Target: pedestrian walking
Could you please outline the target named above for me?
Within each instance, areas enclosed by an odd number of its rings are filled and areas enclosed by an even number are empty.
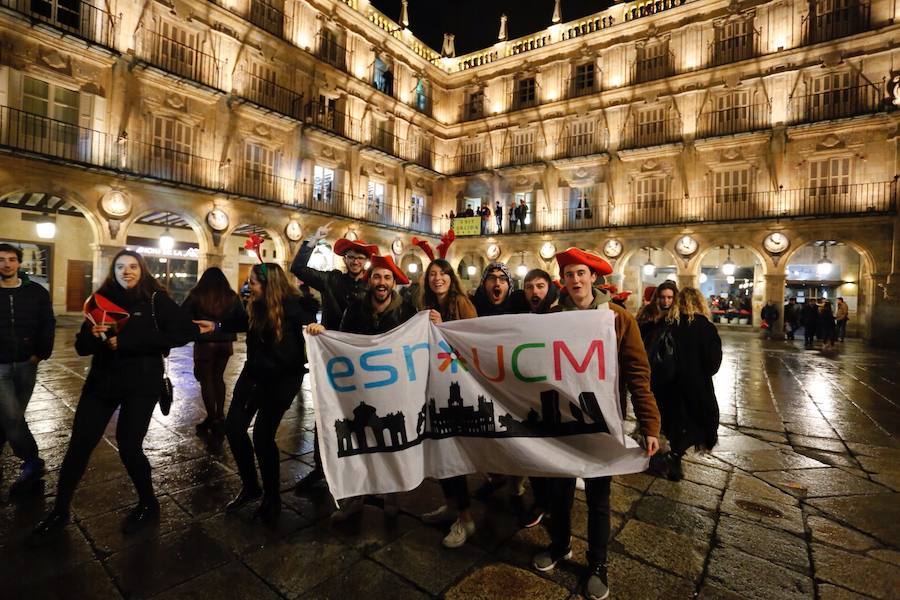
[[[836,331],[835,335],[837,339],[842,342],[844,341],[846,334],[846,330],[849,319],[849,307],[842,297],[838,297],[835,313],[836,327]]]
[[[797,303],[795,297],[791,297],[788,302],[784,307],[784,330],[788,340],[794,340],[796,332],[800,325],[800,307]]]
[[[10,488],[10,495],[15,496],[31,491],[43,476],[45,464],[39,455],[39,449],[26,421],[25,414],[35,385],[38,363],[50,357],[54,346],[55,322],[50,294],[41,285],[30,280],[20,269],[22,261],[22,249],[3,242],[0,246],[0,453],[8,440],[16,457],[22,461],[20,472]]]
[[[224,374],[229,360],[233,353],[233,342],[237,340],[234,333],[220,330],[199,335],[195,340],[193,351],[194,355],[194,375],[200,386],[201,396],[207,417],[195,426],[196,433],[200,435],[211,432],[220,435],[224,433],[224,407],[226,392]],[[244,305],[237,293],[231,288],[222,270],[217,267],[211,267],[205,270],[182,304],[182,308],[193,321],[206,320],[215,322],[238,321],[244,312]]]
[[[818,320],[819,336],[823,343],[823,350],[830,350],[834,348],[836,331],[836,323],[832,305],[830,301],[825,300],[819,308]]]
[[[658,450],[659,414],[650,386],[650,369],[635,318],[625,310],[610,302],[609,294],[593,287],[599,278],[612,272],[611,265],[598,256],[573,247],[556,255],[566,291],[553,310],[558,311],[581,310],[614,310],[621,402],[626,401],[625,387],[629,390],[646,452],[650,457]],[[609,597],[607,561],[610,529],[610,493],[612,476],[585,479],[585,490],[588,518],[588,576],[585,582],[585,595],[592,600],[597,600]],[[554,478],[551,483],[551,517],[549,530],[551,543],[548,549],[535,555],[532,562],[535,569],[544,572],[553,570],[559,561],[571,557],[571,515],[575,489],[575,478]]]
[[[722,359],[721,342],[716,328],[712,323],[708,305],[698,289],[689,287],[681,290],[665,317],[665,326],[674,344],[670,369],[666,369],[667,381],[655,383],[654,394],[658,388],[662,393],[655,396],[662,420],[662,431],[669,442],[670,450],[654,461],[654,470],[663,474],[673,482],[683,479],[682,457],[691,446],[710,451],[716,444],[718,436],[719,412],[712,378],[719,369]],[[655,363],[651,356],[651,369]]]
[[[208,320],[197,321],[203,334],[219,331],[235,333],[246,332],[247,359],[236,383],[225,424],[226,435],[242,481],[241,491],[226,507],[226,512],[234,512],[262,496],[262,501],[253,516],[268,524],[276,522],[281,511],[279,453],[275,436],[284,414],[298,394],[305,371],[306,358],[302,327],[315,321],[315,315],[307,311],[304,301],[281,267],[275,263],[263,263],[252,266],[250,277],[251,298],[247,311],[227,321],[215,322]],[[252,443],[247,431],[255,416]],[[253,455],[258,462],[262,483],[260,487]]]
[[[778,310],[773,300],[769,300],[761,311],[761,318],[764,324],[763,328],[767,338],[771,339],[774,333],[774,328],[779,316]]]
[[[818,308],[810,298],[805,298],[800,315],[800,320],[804,329],[804,344],[805,348],[810,348],[813,346],[818,327]]]
[[[128,513],[122,531],[129,535],[158,520],[159,505],[153,489],[150,464],[143,451],[142,444],[163,388],[164,356],[171,348],[184,345],[198,335],[198,329],[153,277],[141,255],[130,250],[121,250],[114,256],[108,275],[96,293],[126,312],[129,317],[115,327],[85,321],[76,337],[75,350],[81,356],[91,356],[91,364],[75,413],[70,441],[60,470],[54,507],[35,529],[35,536],[44,537],[60,530],[68,523],[72,498],[92,454],[117,409],[116,442],[121,460],[136,489],[139,504]]]
[[[339,239],[334,245],[334,254],[343,257],[346,272],[335,269],[325,272],[308,267],[308,263],[319,241],[325,238],[331,230],[330,223],[318,228],[313,236],[301,246],[291,265],[291,272],[299,279],[320,293],[322,300],[322,311],[321,324],[328,330],[338,330],[345,310],[353,300],[361,298],[365,295],[366,284],[364,279],[366,262],[373,256],[379,254],[377,246],[358,241],[352,241],[345,238]],[[296,494],[303,494],[324,481],[318,442],[318,433],[316,428],[314,442],[314,469],[297,482],[294,490]]]

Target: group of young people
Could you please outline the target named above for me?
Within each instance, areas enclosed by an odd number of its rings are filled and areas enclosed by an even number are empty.
[[[195,372],[208,417],[197,426],[198,434],[225,432],[238,468],[243,488],[224,509],[231,512],[260,499],[253,515],[268,523],[277,520],[281,507],[278,449],[274,437],[284,414],[298,394],[305,371],[304,329],[312,336],[329,329],[371,336],[389,331],[424,310],[435,323],[505,314],[610,309],[614,315],[622,412],[629,392],[638,426],[635,434],[649,457],[658,454],[660,425],[672,448],[663,457],[650,460],[660,474],[680,479],[680,458],[690,446],[713,448],[719,419],[711,380],[721,360],[721,347],[700,292],[663,283],[636,320],[600,283],[613,270],[601,256],[575,248],[556,254],[561,280],[556,283],[548,272],[536,268],[525,276],[523,289],[513,291],[513,280],[505,263],[489,263],[473,296],[466,295],[449,261],[421,244],[431,260],[419,281],[413,284],[389,256],[380,256],[376,246],[341,238],[334,246],[335,254],[342,256],[346,270],[318,271],[307,264],[318,242],[330,233],[325,225],[302,245],[289,270],[321,296],[321,323],[316,322],[316,306],[298,292],[297,284],[275,263],[255,264],[249,275],[250,297],[246,309],[219,269],[207,269],[183,305],[179,307],[153,278],[140,254],[124,249],[113,258],[109,273],[97,292],[129,313],[128,321],[118,327],[84,321],[74,344],[78,354],[91,357],[91,364],[74,417],[71,438],[60,472],[54,507],[35,528],[34,538],[47,538],[67,525],[74,491],[113,414],[118,410],[116,440],[121,459],[135,487],[139,502],[124,520],[123,531],[130,534],[159,519],[159,504],[153,491],[150,464],[142,449],[164,375],[164,358],[170,349],[194,341]],[[571,515],[576,482],[574,478],[531,478],[535,504],[523,524],[532,527],[548,517],[551,544],[532,559],[535,570],[549,571],[571,555]],[[608,597],[607,573],[611,476],[584,480],[588,519],[588,566],[584,593],[590,598]],[[466,475],[440,481],[445,503],[421,517],[427,523],[451,523],[443,545],[461,547],[475,532]],[[247,354],[226,416],[224,373],[237,333],[246,333]],[[314,469],[296,484],[295,493],[302,494],[325,484],[317,442]],[[346,518],[362,506],[362,498],[343,502],[335,518]],[[510,478],[505,474],[490,474],[483,493],[490,494]],[[397,511],[395,501],[385,501],[386,512]],[[516,488],[523,488],[522,478],[512,478]],[[255,416],[252,438],[247,431]]]

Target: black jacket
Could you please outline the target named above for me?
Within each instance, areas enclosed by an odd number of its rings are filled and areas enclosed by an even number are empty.
[[[774,323],[778,319],[779,313],[777,307],[768,304],[762,308],[761,314],[761,318],[765,321],[770,323]]]
[[[274,332],[266,331],[261,335],[249,330],[249,317],[245,312],[230,320],[222,321],[223,330],[234,332],[247,332],[247,357],[243,371],[255,379],[262,380],[286,377],[302,377],[306,370],[305,366],[306,360],[304,339],[302,333],[302,326],[315,322],[315,314],[310,312],[302,298],[296,297],[285,301],[283,309],[282,332],[281,341],[277,340]]]
[[[475,291],[471,298],[473,304],[479,317],[501,315],[510,314],[514,312],[512,305],[512,289],[507,295],[503,302],[496,305],[491,302],[482,284]]]
[[[509,312],[514,314],[531,313],[531,307],[526,299],[524,290],[516,290],[510,293],[509,304]],[[550,308],[559,298],[559,290],[554,284],[550,283],[547,294],[534,312],[537,314],[543,314],[548,313]]]
[[[357,281],[351,276],[338,270],[324,272],[308,267],[307,264],[315,248],[304,243],[298,252],[291,265],[291,272],[312,288],[320,292],[322,299],[322,325],[328,330],[339,330],[343,314],[352,300],[362,298],[365,294],[366,282],[361,279]]]
[[[153,319],[153,312],[150,299],[138,299],[121,289],[116,293],[106,294],[107,298],[130,313],[130,318],[116,334],[118,348],[114,351],[103,341],[91,333],[92,324],[86,320],[76,337],[75,348],[77,353],[82,356],[92,355],[91,365],[83,391],[103,397],[143,396],[154,396],[160,394],[163,371],[163,357],[171,348],[181,346],[194,339],[199,333],[197,326],[193,324],[187,314],[165,293],[156,293],[155,298],[156,326]]]
[[[31,281],[25,276],[21,276],[22,284],[16,288],[0,288],[0,363],[24,362],[34,355],[43,360],[50,357],[53,349],[55,330],[55,319],[49,293],[41,285]]]
[[[235,295],[233,304],[223,315],[216,315],[208,314],[202,310],[198,303],[189,295],[180,306],[192,320],[207,320],[215,322],[232,321],[239,321],[244,312],[244,305],[239,296]],[[209,333],[198,335],[195,341],[199,343],[210,342],[232,342],[236,341],[236,334],[232,332],[220,329]]]
[[[370,296],[368,292],[363,299],[352,302],[343,315],[340,331],[344,332],[367,335],[374,335],[387,332],[404,323],[415,315],[417,311],[413,305],[394,290],[391,303],[385,311],[377,314],[373,312]]]
[[[800,318],[802,325],[806,328],[816,329],[819,317],[819,311],[817,305],[808,299],[802,306],[800,314]]]

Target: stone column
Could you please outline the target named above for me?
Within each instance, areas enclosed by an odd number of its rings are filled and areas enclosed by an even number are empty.
[[[680,290],[687,287],[691,287],[699,289],[699,279],[698,275],[689,273],[677,273],[677,283]]]
[[[92,282],[95,290],[104,281],[110,269],[113,258],[123,247],[118,245],[98,244],[91,244],[93,256],[93,267]]]
[[[769,274],[765,275],[765,289],[763,301],[765,306],[770,300],[774,303],[779,315],[771,333],[772,339],[784,339],[784,292],[786,280],[786,274],[782,273]],[[753,320],[757,319],[759,315],[752,315]]]
[[[871,294],[871,312],[869,317],[867,331],[862,331],[861,335],[868,338],[869,343],[874,346],[898,348],[900,344],[896,334],[900,327],[900,274],[892,273],[890,277],[874,273],[870,278],[864,278],[863,284],[870,283],[865,279],[871,279],[871,285],[866,285],[866,292]]]
[[[225,258],[224,251],[216,252],[214,248],[215,251],[198,256],[198,273],[202,273],[206,268],[213,267],[217,267],[222,268]]]

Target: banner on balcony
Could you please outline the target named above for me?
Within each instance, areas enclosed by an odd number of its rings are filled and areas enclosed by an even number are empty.
[[[481,235],[481,217],[457,217],[452,220],[452,226],[456,235],[459,236]]]
[[[330,332],[306,337],[321,454],[328,483],[335,498],[413,490],[427,477],[442,478],[478,472],[506,473],[511,475],[591,477],[639,472],[648,466],[643,451],[625,434],[618,396],[617,347],[612,310],[592,310],[543,315],[512,315],[457,321],[435,327],[424,312],[387,334],[370,336]]]

